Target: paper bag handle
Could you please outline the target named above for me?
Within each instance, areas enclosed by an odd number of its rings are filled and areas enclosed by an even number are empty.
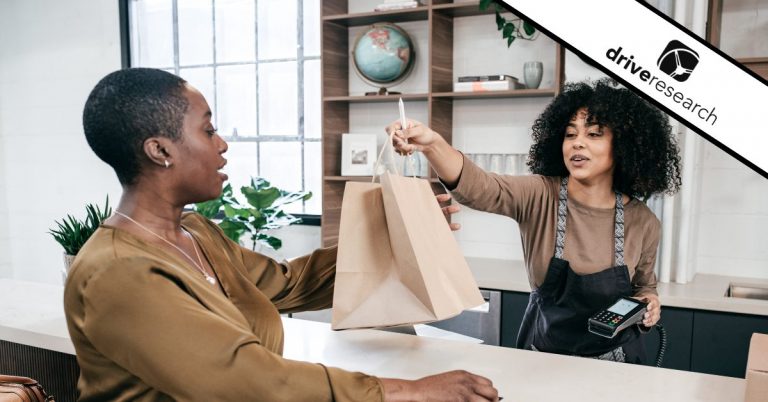
[[[389,135],[387,141],[382,148],[374,166],[371,183],[375,182],[376,178],[380,176],[378,172],[381,165],[382,158],[386,149],[390,149],[389,156],[389,161],[394,169],[396,174],[399,175],[395,161],[393,141],[394,139],[394,129]]]

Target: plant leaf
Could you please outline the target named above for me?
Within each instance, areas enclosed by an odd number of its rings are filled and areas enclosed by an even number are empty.
[[[195,204],[194,208],[196,212],[209,219],[213,219],[217,215],[221,208],[224,204],[221,197],[219,198]]]
[[[268,235],[262,235],[258,240],[259,242],[268,246],[274,249],[274,250],[278,250],[282,247],[282,243],[281,239]]]
[[[223,219],[219,224],[219,226],[227,237],[234,241],[239,243],[239,240],[243,233],[246,231],[247,227],[244,223],[231,220],[227,219]]]
[[[272,187],[262,189],[258,189],[245,186],[241,188],[241,193],[245,196],[248,203],[249,204],[258,209],[266,208],[272,205],[274,201],[281,197],[280,191],[276,188]]]
[[[479,9],[482,10],[486,10],[489,6],[490,5],[492,0],[480,0],[479,5]]]
[[[501,14],[497,11],[495,15],[497,27],[498,30],[502,30],[506,22],[506,20],[505,18],[501,16]]]
[[[504,26],[502,32],[502,36],[505,38],[513,37],[513,33],[515,32],[515,27],[514,23],[510,22],[507,22]]]
[[[513,42],[514,42],[515,38],[514,36],[510,36],[507,41],[507,46],[510,47]]]
[[[526,21],[523,21],[523,29],[526,35],[528,36],[532,36],[536,31],[535,27]]]

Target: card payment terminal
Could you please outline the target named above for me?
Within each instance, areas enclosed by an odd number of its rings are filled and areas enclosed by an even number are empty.
[[[613,338],[621,331],[630,326],[642,321],[644,314],[646,311],[647,304],[635,299],[622,297],[609,307],[593,315],[588,321],[588,330],[594,334],[608,338]]]

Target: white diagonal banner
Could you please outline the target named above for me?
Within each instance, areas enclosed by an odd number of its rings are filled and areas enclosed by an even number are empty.
[[[533,22],[566,46],[597,63],[630,88],[645,95],[690,128],[714,141],[764,176],[768,177],[768,89],[766,83],[717,52],[697,36],[669,22],[636,0],[586,0],[572,1],[502,0],[518,15]]]

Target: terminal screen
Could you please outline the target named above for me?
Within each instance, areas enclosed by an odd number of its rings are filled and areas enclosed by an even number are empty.
[[[621,299],[607,310],[609,311],[624,316],[639,304],[625,299]]]

